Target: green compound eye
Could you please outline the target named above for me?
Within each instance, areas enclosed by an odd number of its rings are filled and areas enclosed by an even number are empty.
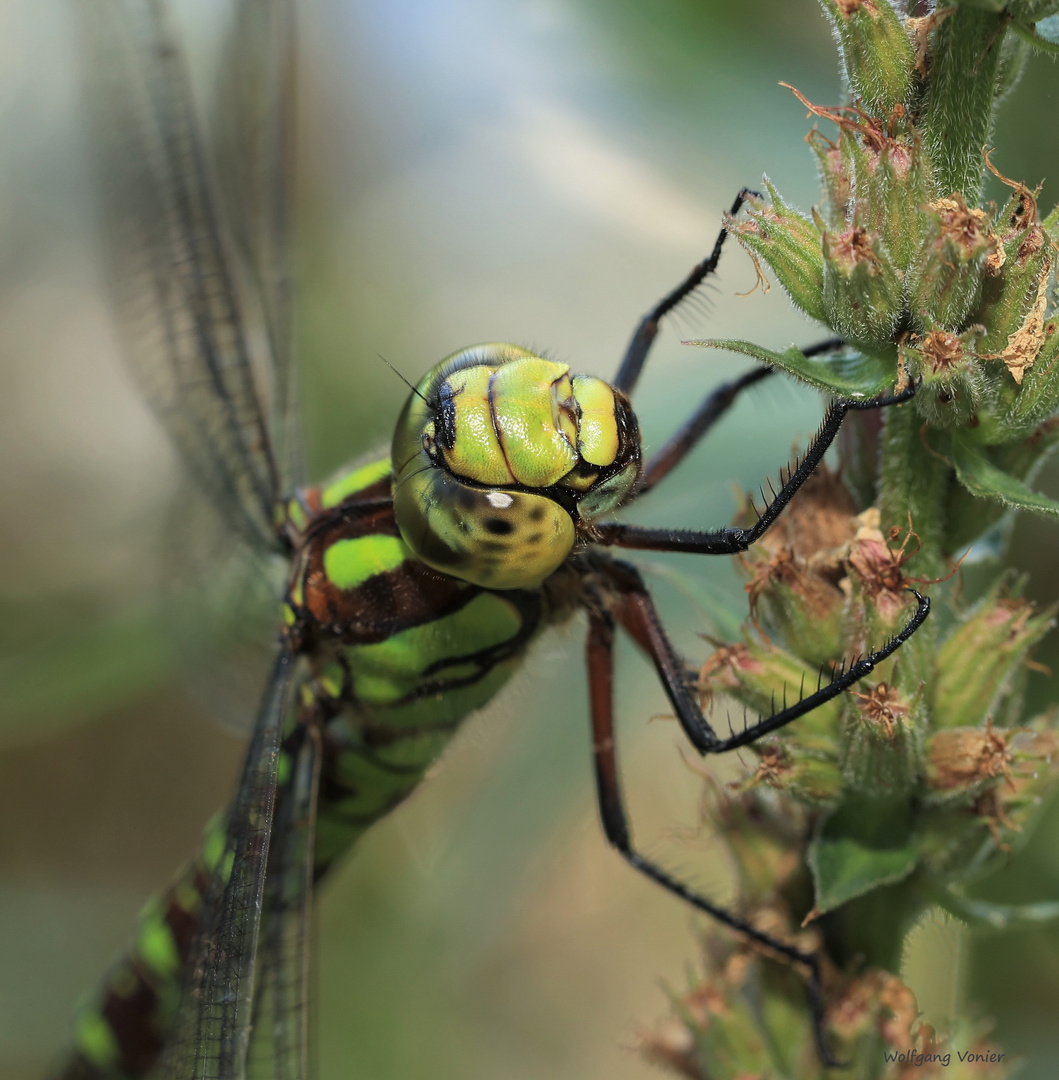
[[[629,495],[640,472],[640,446],[635,420],[624,397],[603,381],[585,376],[570,377],[567,365],[545,359],[511,344],[487,344],[455,353],[429,372],[408,400],[397,426],[392,449],[395,515],[404,541],[425,564],[488,589],[535,587],[561,565],[575,548],[579,523],[615,508]]]

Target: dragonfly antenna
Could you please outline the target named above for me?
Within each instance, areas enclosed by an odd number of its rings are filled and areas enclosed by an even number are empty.
[[[429,404],[423,394],[392,364],[380,353],[377,353],[378,358],[388,367],[425,403]]]

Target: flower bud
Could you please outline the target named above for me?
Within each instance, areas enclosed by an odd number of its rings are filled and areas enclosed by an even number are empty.
[[[858,224],[853,224],[840,234],[825,232],[823,236],[823,298],[827,324],[849,342],[869,348],[891,340],[902,312],[902,288],[900,276],[878,234],[870,232]]]
[[[896,541],[896,536],[885,537],[880,528],[879,510],[871,508],[857,517],[858,528],[850,549],[848,559],[852,584],[864,599],[871,616],[870,632],[885,637],[891,635],[901,623],[905,610],[911,599],[903,569],[904,564],[915,555],[916,548],[908,553],[907,548],[914,535],[910,528],[899,548],[893,548],[891,541]]]
[[[938,329],[932,331],[919,340],[901,350],[909,375],[922,381],[915,400],[917,411],[933,426],[952,428],[975,424],[986,397],[986,378],[978,359],[974,344],[983,331],[977,325],[961,335]]]
[[[824,321],[823,292],[823,272],[820,231],[812,220],[787,205],[766,177],[763,182],[770,196],[770,203],[753,197],[748,198],[746,217],[726,220],[727,229],[753,257],[762,259],[773,272],[794,303],[813,319]]]
[[[706,803],[706,816],[713,833],[724,845],[734,864],[740,887],[740,895],[752,902],[763,902],[776,894],[793,875],[802,869],[798,853],[800,830],[805,828],[807,817],[798,807],[780,803],[760,786],[738,785],[725,791],[716,790]]]
[[[924,208],[925,226],[922,244],[915,261],[916,273],[911,292],[911,308],[913,317],[924,331],[936,326],[957,332],[963,328],[980,295],[984,266],[1000,244],[988,227],[988,218],[984,210],[968,207],[961,193],[955,193],[950,197],[938,199]]]
[[[681,1076],[694,1078],[697,1074],[696,1045],[694,1032],[681,1016],[671,1016],[650,1029],[639,1032],[636,1041],[636,1049],[649,1062]],[[684,1011],[682,1002],[674,1001],[675,1011],[679,1013]]]
[[[910,793],[917,787],[918,759],[918,733],[927,726],[927,712],[923,694],[918,691],[911,696],[887,682],[880,682],[873,687],[854,691],[853,695],[857,705],[854,721],[847,726],[842,766],[848,789],[883,798],[891,798],[900,793]]]
[[[787,642],[798,657],[814,665],[823,664],[841,655],[843,626],[846,597],[836,583],[817,573],[801,561],[790,548],[783,548],[770,558],[759,562],[754,575],[747,584],[752,614],[760,612],[765,623],[779,640]]]
[[[797,498],[764,537],[741,558],[740,565],[749,578],[746,587],[754,620],[767,628],[771,638],[785,642],[792,653],[813,665],[821,665],[844,655],[843,624],[847,597],[838,583],[845,576],[845,556],[855,528],[855,506],[843,479],[822,464],[804,485]],[[755,517],[748,506],[739,523],[751,524]]]
[[[829,673],[808,665],[779,648],[760,644],[738,644],[720,647],[703,665],[699,679],[699,692],[705,708],[715,693],[726,693],[764,718],[816,691],[818,684],[829,681]],[[784,736],[790,745],[826,754],[835,749],[842,709],[842,700],[835,698],[802,717]],[[729,721],[734,730],[739,730],[744,721],[741,716],[736,724]],[[744,722],[752,723],[754,718],[747,715]]]
[[[777,741],[762,742],[753,748],[760,754],[756,772],[738,785],[738,790],[745,791],[760,785],[766,785],[806,805],[831,807],[837,805],[844,795],[847,782],[836,760],[823,756],[812,756],[805,752],[799,752],[785,739],[782,744]]]
[[[845,163],[841,146],[826,137],[814,126],[806,137],[806,142],[817,158],[819,172],[824,191],[824,200],[822,204],[822,215],[826,226],[839,232],[845,225],[847,208],[852,196],[851,178]]]
[[[927,744],[926,785],[919,844],[921,872],[942,879],[956,880],[970,872],[978,877],[983,871],[983,829],[990,833],[995,854],[1008,854],[1025,839],[1059,785],[1059,777],[1053,765],[1059,746],[1055,725],[1057,717],[1054,710],[1026,727],[996,730],[988,720],[984,728],[947,730],[936,733]]]
[[[1018,387],[1006,381],[1001,386],[996,408],[997,420],[994,431],[1006,441],[1033,435],[1034,430],[1052,417],[1059,403],[1059,325],[1055,318],[1045,320],[1049,266],[1045,265],[1042,271],[1035,300],[1026,318],[1017,331],[1010,336],[1002,356],[1012,376],[1019,372]]]
[[[936,732],[927,742],[926,782],[932,792],[948,798],[956,797],[965,799],[1002,780],[1011,779],[1010,756],[1007,733],[993,729],[992,720],[988,719],[984,728],[949,728]]]
[[[652,1031],[640,1034],[639,1048],[650,1061],[669,1067],[692,1080],[746,1080],[750,1077],[790,1076],[790,1062],[815,1061],[812,1035],[804,1016],[804,981],[791,968],[789,962],[750,942],[734,944],[731,937],[713,932],[704,937],[707,973],[700,983],[684,994],[669,994],[674,1017]],[[821,943],[817,932],[791,933],[789,918],[774,905],[753,909],[747,919],[756,929],[806,952],[818,952]]]
[[[843,118],[843,131],[840,142],[847,169],[852,173],[859,223],[870,232],[877,233],[900,274],[906,277],[912,269],[921,243],[922,207],[928,197],[928,171],[924,166],[920,138],[909,123],[902,107],[898,106],[886,123],[872,116],[855,123]]]
[[[1030,649],[1054,624],[1053,609],[1039,615],[1033,615],[1033,605],[1026,601],[1003,595],[996,589],[971,611],[941,645],[937,653],[933,708],[934,725],[939,728],[978,728],[990,714],[1000,721],[1006,720],[1005,711],[1017,712],[1017,701],[1002,701],[1013,681],[1021,672]]]
[[[843,68],[853,96],[860,99],[865,109],[871,114],[888,115],[895,106],[905,101],[910,90],[915,58],[913,45],[898,14],[887,0],[820,0],[840,45]]]
[[[878,969],[872,969],[849,980],[830,1005],[828,1017],[830,1028],[847,1047],[863,1042],[874,1042],[879,1035],[888,1047],[900,1052],[909,1051],[913,1045],[912,1026],[917,1017],[919,1009],[913,992],[894,975]]]
[[[1041,304],[1042,279],[1046,282],[1051,264],[1048,238],[1041,224],[1034,194],[1024,185],[1004,180],[1016,189],[1013,196],[997,217],[998,246],[985,265],[986,278],[981,303],[974,317],[987,329],[982,344],[982,352],[1008,354],[1002,356],[1017,383],[1022,381],[1022,375],[1032,362],[1031,357],[1018,357],[1010,347],[1010,340],[1023,326],[1028,316]]]
[[[824,211],[829,228],[838,232],[854,224],[880,237],[893,263],[901,274],[907,273],[920,246],[922,208],[930,189],[930,170],[924,159],[921,140],[903,103],[896,103],[879,114],[866,111],[862,103],[841,107],[822,107],[814,104],[792,86],[795,95],[814,115],[833,121],[841,132],[835,144],[814,130],[806,139],[816,154],[824,182],[825,192]]]
[[[874,732],[881,738],[892,744],[897,742],[902,727],[909,712],[910,704],[896,688],[884,682],[880,682],[876,686],[863,691],[855,692],[860,719],[867,729]]]
[[[976,433],[980,441],[992,443],[1009,442],[1026,436],[1054,413],[1059,402],[1059,325],[1054,318],[1048,319],[1048,288],[1053,264],[1049,239],[1037,221],[1036,206],[1031,193],[1024,188],[1023,202],[1010,204],[1002,218],[1009,226],[1003,234],[1005,260],[995,279],[986,282],[980,313],[987,330],[980,349],[988,359],[1001,359],[1011,378],[1000,378],[997,403],[986,428]]]
[[[747,964],[744,958],[734,955],[721,971],[710,972],[697,987],[680,996],[673,995],[672,1005],[677,1019],[652,1032],[640,1033],[639,1050],[652,1062],[676,1069],[683,1075],[693,1080],[702,1076],[700,1065],[704,1062],[718,1063],[717,1069],[711,1066],[711,1078],[718,1080],[737,1080],[741,1077],[773,1075],[775,1067],[769,1041],[762,1032],[752,994],[747,994]]]
[[[1028,832],[1031,825],[1043,812],[1059,784],[1059,774],[1055,767],[1059,752],[1059,732],[1057,728],[1058,717],[1054,709],[1037,718],[1028,726],[1012,732],[1009,741],[1011,781],[998,790],[1002,814],[1011,830]]]
[[[1011,198],[997,218],[998,245],[985,262],[982,296],[973,317],[983,328],[977,351],[984,362],[1002,361],[1004,368],[989,362],[994,401],[980,415],[971,436],[982,445],[999,445],[1023,439],[1054,413],[1059,402],[1059,325],[1048,317],[1048,289],[1052,267],[1052,245],[1039,217],[1035,193],[1023,184],[1005,178],[987,160],[986,164],[1002,182],[1015,190]]]

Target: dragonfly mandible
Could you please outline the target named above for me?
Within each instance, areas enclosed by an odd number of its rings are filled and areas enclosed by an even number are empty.
[[[200,854],[145,912],[136,944],[78,1020],[76,1048],[56,1073],[67,1080],[145,1076],[239,1080],[251,1064],[281,1080],[307,1076],[308,927],[313,886],[365,831],[411,792],[466,716],[492,698],[542,632],[580,612],[588,622],[587,659],[597,797],[605,837],[632,867],[684,901],[790,960],[806,976],[810,1017],[822,1058],[828,1062],[817,957],[766,934],[683,883],[635,847],[623,801],[613,729],[613,642],[620,628],[650,657],[684,735],[701,754],[715,754],[750,745],[840,694],[894,652],[926,619],[930,603],[921,595],[897,637],[833,673],[793,704],[725,736],[710,726],[640,574],[608,548],[731,556],[758,541],[814,471],[850,411],[901,405],[915,391],[833,403],[806,452],[751,526],[692,531],[622,524],[611,515],[660,484],[744,390],[772,374],[760,367],[708,394],[661,450],[644,460],[631,399],[662,321],[715,270],[727,235],[722,229],[708,257],[642,319],[611,384],[509,343],[478,345],[443,359],[411,390],[388,457],[348,467],[318,487],[300,485],[290,344],[289,250],[294,68],[293,8],[288,0],[240,0],[222,69],[222,142],[209,142],[196,114],[184,61],[164,0],[85,0],[80,4],[118,307],[130,336],[128,361],[194,477],[239,537],[289,562],[274,660],[236,794],[226,811],[208,826]],[[843,343],[828,339],[806,353],[836,351]]]

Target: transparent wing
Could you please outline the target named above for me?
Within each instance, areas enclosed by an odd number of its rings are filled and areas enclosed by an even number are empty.
[[[246,262],[260,296],[275,372],[274,439],[285,482],[302,480],[294,378],[290,355],[291,263],[290,245],[294,182],[296,57],[294,14],[290,0],[239,0],[220,66],[211,142],[217,175],[232,234]]]
[[[194,964],[188,969],[177,1019],[163,1058],[160,1073],[167,1080],[241,1080],[245,1075],[268,858],[273,824],[279,747],[283,723],[288,708],[294,658],[286,644],[278,651],[235,797],[228,811],[225,845],[217,855],[213,879],[201,917]]]
[[[278,597],[282,597],[290,566],[283,557],[253,548],[232,531],[196,487],[188,481],[176,495],[165,520],[161,550],[161,599],[168,638],[176,652],[182,688],[206,716],[228,731],[250,738],[262,690],[274,663]]]
[[[234,527],[261,548],[277,546],[272,512],[283,483],[274,454],[270,416],[277,401],[289,404],[287,387],[277,388],[275,350],[280,326],[270,324],[269,295],[258,293],[254,276],[238,253],[204,149],[185,64],[162,0],[78,0],[93,140],[101,174],[106,244],[129,365],[194,475]],[[281,366],[289,367],[283,345]]]
[[[311,967],[311,927],[314,844],[321,761],[319,729],[302,727],[296,732],[302,741],[289,774],[279,791],[265,899],[265,916],[260,953],[260,989],[255,996],[249,1075],[264,1080],[307,1080],[309,1073],[309,998]]]

